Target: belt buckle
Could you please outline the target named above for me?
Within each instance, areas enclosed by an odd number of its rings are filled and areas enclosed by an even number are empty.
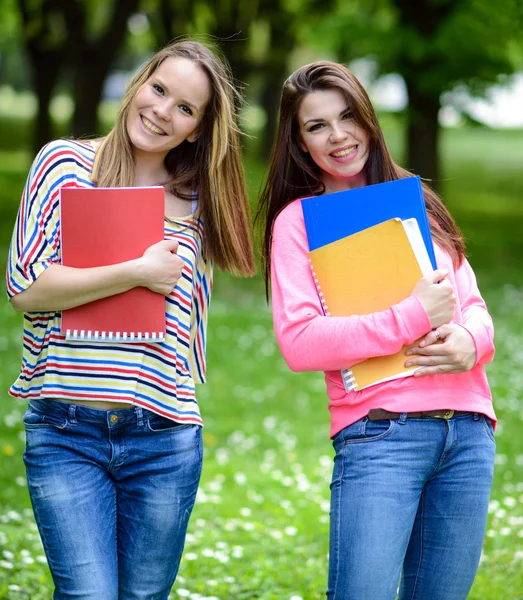
[[[436,415],[435,418],[440,418],[446,420],[447,420],[453,417],[455,411],[453,410],[448,410],[442,415]]]

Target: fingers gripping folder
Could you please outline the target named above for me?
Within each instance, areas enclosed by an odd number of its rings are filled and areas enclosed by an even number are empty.
[[[433,246],[419,177],[405,179],[301,200],[310,249],[309,256],[312,272],[325,316],[363,315],[385,310],[407,298],[418,281],[436,268]],[[405,367],[405,351],[415,345],[417,341],[395,354],[369,358],[342,371],[342,377],[346,391],[360,390],[371,385],[413,374],[416,368]]]

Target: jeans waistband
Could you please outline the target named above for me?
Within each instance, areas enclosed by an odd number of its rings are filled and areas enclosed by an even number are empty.
[[[401,413],[388,411],[384,409],[376,408],[378,409],[371,409],[368,414],[368,419],[374,421],[380,420],[401,419],[403,414],[407,418],[425,419],[426,418],[438,418],[446,420],[462,415],[468,415],[475,414],[468,411],[457,411],[450,409],[443,409],[426,411],[410,412]]]
[[[124,408],[116,410],[100,409],[93,408],[82,405],[49,399],[33,399],[29,401],[29,407],[40,412],[51,413],[68,418],[71,423],[78,421],[105,424],[113,417],[117,416],[118,424],[137,422],[138,424],[143,423],[144,413],[151,412],[140,407]]]

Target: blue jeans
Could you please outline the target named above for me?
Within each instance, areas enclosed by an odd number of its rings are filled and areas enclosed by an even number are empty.
[[[27,439],[24,459],[33,509],[55,585],[54,600],[167,600],[176,576],[183,549],[187,525],[195,500],[202,464],[202,442],[201,427],[193,425],[181,425],[141,408],[105,411],[49,400],[30,401],[24,417]]]
[[[471,587],[478,567],[486,526],[489,497],[493,477],[495,445],[491,422],[480,414],[460,413],[448,420],[434,418],[418,419],[402,417],[394,420],[371,421],[365,418],[345,428],[333,438],[336,453],[331,488],[331,520],[328,598],[332,600],[394,600],[400,585],[399,600],[465,600]]]

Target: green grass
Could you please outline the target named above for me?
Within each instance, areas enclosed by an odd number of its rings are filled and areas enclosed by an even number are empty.
[[[217,273],[209,323],[208,384],[197,389],[205,423],[204,436],[206,448],[202,484],[189,529],[185,554],[173,598],[208,599],[312,600],[324,597],[327,569],[328,505],[332,450],[328,437],[329,416],[322,374],[292,374],[284,364],[274,340],[270,310],[265,305],[261,279],[238,280]],[[523,600],[523,442],[522,429],[523,349],[523,289],[521,281],[523,254],[520,240],[523,222],[523,147],[520,133],[482,130],[453,130],[444,132],[444,195],[469,241],[471,259],[496,324],[497,356],[488,371],[499,419],[497,464],[484,555],[470,600]],[[0,308],[0,390],[4,390],[0,408],[2,468],[0,472],[0,599],[49,600],[52,587],[30,509],[21,456],[24,447],[21,417],[26,405],[8,397],[5,391],[17,375],[20,357],[21,318],[5,302]],[[13,149],[0,143],[0,240],[3,262],[30,155],[22,146]],[[256,190],[263,167],[249,160],[250,186]],[[400,147],[397,132],[393,130],[394,152]]]

